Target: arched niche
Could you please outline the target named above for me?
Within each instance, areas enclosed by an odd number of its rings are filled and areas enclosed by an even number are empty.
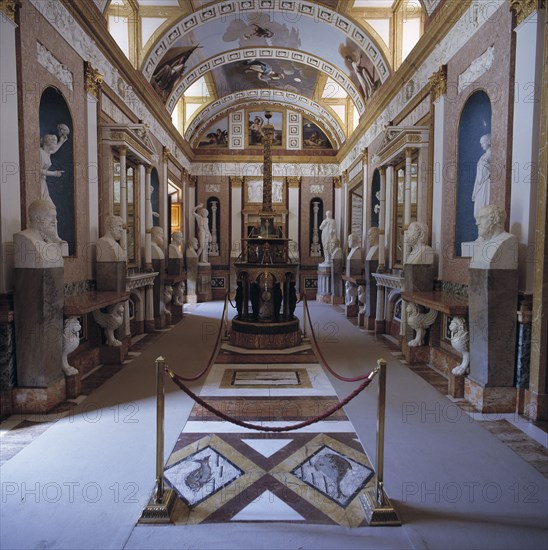
[[[156,168],[152,168],[151,173],[151,186],[152,190],[151,195],[151,207],[153,214],[153,226],[157,226],[160,225],[160,221],[159,214],[160,210],[159,187],[159,177],[158,172]]]
[[[209,244],[209,256],[219,256],[221,243],[220,235],[221,209],[221,203],[218,197],[211,196],[207,200],[207,209],[209,213],[208,219],[209,227],[211,234],[211,240]]]
[[[53,87],[48,87],[43,92],[40,101],[39,114],[41,186],[45,183],[50,198],[57,208],[58,232],[59,237],[68,243],[69,255],[73,257],[76,253],[74,158],[73,147],[74,138],[73,131],[74,126],[68,106],[61,92]],[[50,144],[54,141],[48,151],[48,146],[43,144],[47,140]],[[67,139],[63,141],[62,135],[66,133]],[[53,135],[57,140],[57,145],[54,138],[44,138]],[[45,193],[42,191],[42,199]]]
[[[380,172],[376,168],[373,174],[371,189],[370,208],[370,220],[371,218],[370,227],[379,227],[380,200]]]
[[[318,229],[322,222],[324,215],[324,206],[323,199],[316,197],[310,200],[309,207],[309,248],[310,256],[315,257],[320,257],[324,255],[324,252],[321,243],[321,231]],[[318,208],[317,213],[314,212],[316,205]]]
[[[480,202],[474,203],[473,196],[479,168],[479,179],[484,178],[489,175],[485,171],[485,162],[478,163],[486,151],[479,142],[483,135],[491,134],[491,103],[489,97],[484,91],[480,90],[472,94],[465,103],[460,118],[458,130],[457,175],[456,210],[455,233],[456,256],[461,256],[461,243],[475,240],[478,235],[474,213],[474,206],[478,207]],[[477,198],[481,201],[480,193]],[[485,185],[489,186],[488,180]]]

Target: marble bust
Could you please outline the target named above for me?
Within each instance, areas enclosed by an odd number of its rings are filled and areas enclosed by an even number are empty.
[[[62,251],[62,244],[57,234],[57,214],[55,205],[49,200],[38,199],[32,202],[28,207],[29,227],[13,236],[14,244],[14,268],[55,268],[64,266]]]
[[[164,231],[162,227],[158,226],[153,226],[151,229],[151,255],[153,260],[162,260],[166,258],[163,251],[164,243]]]
[[[366,260],[378,260],[379,238],[379,231],[378,227],[370,227],[367,233],[367,242],[369,249],[366,256]]]
[[[470,268],[483,269],[517,269],[518,265],[518,241],[516,236],[503,230],[506,215],[504,211],[496,205],[487,205],[480,210],[476,219],[476,224],[478,228],[478,239],[470,244],[472,248],[472,258],[470,264]]]
[[[434,262],[434,250],[426,244],[428,237],[428,228],[427,224],[420,222],[412,222],[405,233],[404,238],[405,247],[407,254],[404,263],[406,264],[421,265],[432,265]]]
[[[119,262],[126,261],[126,254],[125,252],[118,242],[121,238],[124,230],[123,227],[123,221],[120,216],[110,215],[106,217],[105,226],[105,234],[97,241],[96,248],[96,262]]]
[[[182,258],[183,242],[183,237],[182,232],[178,231],[171,234],[171,242],[168,249],[168,257],[171,259],[178,259]]]

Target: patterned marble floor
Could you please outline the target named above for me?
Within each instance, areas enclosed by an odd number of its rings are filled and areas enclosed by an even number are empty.
[[[343,410],[319,422],[295,431],[275,433],[247,429],[222,420],[196,403],[165,466],[165,481],[179,497],[172,515],[173,522],[177,524],[236,522],[269,522],[276,521],[361,527],[367,525],[362,504],[364,490],[373,486],[374,474],[372,466]],[[225,353],[209,372],[200,394],[207,403],[235,419],[268,426],[288,426],[320,415],[338,402],[335,392],[322,368],[311,353],[289,356],[280,363],[280,355],[252,356],[229,355]]]

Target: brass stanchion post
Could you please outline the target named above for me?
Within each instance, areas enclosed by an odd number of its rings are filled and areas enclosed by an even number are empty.
[[[156,359],[157,401],[156,430],[156,489],[148,504],[143,511],[138,523],[171,523],[170,515],[175,501],[176,496],[174,491],[170,489],[164,490],[163,470],[164,464],[163,456],[164,454],[164,424],[165,402],[164,377],[166,370],[165,359],[161,356]]]
[[[384,490],[384,439],[386,396],[386,368],[387,364],[384,359],[379,359],[377,362],[379,369],[377,427],[376,470],[376,479],[374,492],[370,490],[366,492],[364,505],[366,516],[370,525],[397,526],[401,524],[396,512],[391,503]]]

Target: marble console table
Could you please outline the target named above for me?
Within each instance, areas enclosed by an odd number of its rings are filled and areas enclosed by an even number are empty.
[[[66,296],[64,300],[63,312],[66,317],[71,316],[80,316],[105,307],[128,300],[129,296],[129,292],[99,291],[90,291],[75,295]]]
[[[450,294],[439,291],[425,292],[410,292],[405,291],[400,294],[404,300],[418,304],[430,309],[433,309],[451,316],[459,315],[465,317],[468,313],[468,298]]]

